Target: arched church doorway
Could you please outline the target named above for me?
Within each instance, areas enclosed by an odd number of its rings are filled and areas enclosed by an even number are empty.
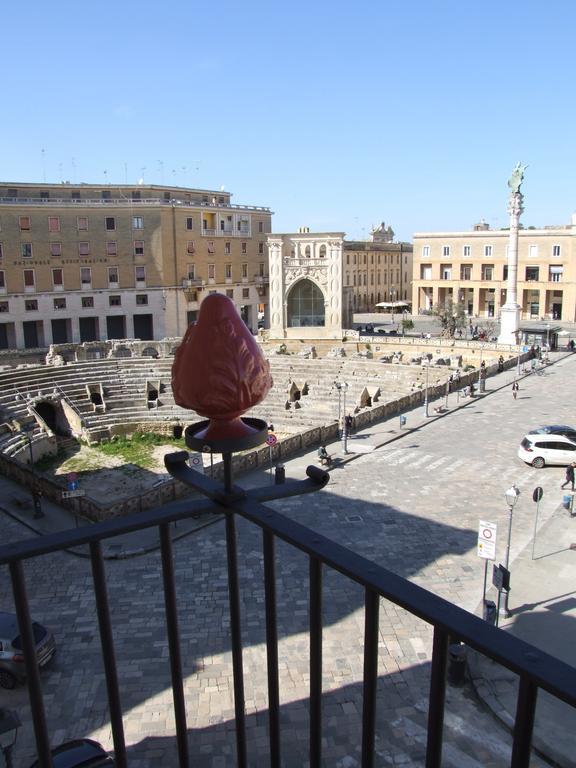
[[[321,326],[325,326],[325,298],[320,288],[314,283],[306,278],[297,282],[290,291],[287,298],[287,327]]]

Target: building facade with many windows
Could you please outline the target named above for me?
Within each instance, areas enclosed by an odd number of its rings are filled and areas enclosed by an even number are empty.
[[[188,324],[195,320],[202,297],[212,291],[222,292],[232,298],[245,322],[256,332],[259,312],[268,302],[268,259],[265,244],[271,229],[271,210],[265,207],[232,205],[230,192],[147,185],[112,185],[0,183],[0,348],[42,348],[54,343],[78,342],[119,338],[159,339],[183,334]]]
[[[469,316],[497,318],[506,300],[506,287],[508,275],[509,230],[492,230],[483,221],[470,232],[450,232],[416,233],[414,237],[414,264],[412,297],[413,313],[424,312],[449,299],[462,304]],[[569,225],[520,229],[518,241],[518,302],[521,308],[521,319],[576,320],[576,214]]]

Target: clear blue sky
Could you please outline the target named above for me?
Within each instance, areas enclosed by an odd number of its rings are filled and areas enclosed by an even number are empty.
[[[3,47],[2,181],[137,182],[174,184],[231,190],[235,203],[271,206],[275,232],[292,231],[305,224],[313,230],[345,230],[350,238],[368,236],[371,226],[385,220],[401,239],[410,239],[414,231],[468,228],[483,216],[493,227],[507,226],[507,180],[516,161],[530,164],[524,180],[525,226],[567,223],[576,206],[576,102],[574,98],[576,3],[571,0],[483,0],[400,0],[225,2],[125,0],[6,3],[2,11]]]

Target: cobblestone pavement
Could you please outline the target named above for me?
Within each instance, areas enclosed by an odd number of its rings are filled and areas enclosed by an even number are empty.
[[[355,459],[333,470],[328,488],[319,493],[274,504],[286,514],[463,607],[475,612],[481,599],[483,568],[475,553],[478,519],[497,521],[502,544],[509,514],[503,493],[514,481],[523,492],[515,511],[511,560],[529,543],[534,524],[531,492],[537,484],[545,489],[539,517],[543,525],[560,503],[563,468],[531,469],[516,458],[517,447],[526,430],[541,423],[573,422],[573,387],[576,356],[559,361],[546,375],[523,380],[517,402],[506,387],[377,449],[397,423],[383,424],[352,437],[349,445]],[[193,766],[223,768],[236,765],[224,530],[220,522],[174,544],[188,721]],[[127,560],[108,561],[107,570],[130,766],[177,765],[159,552]],[[25,565],[33,616],[55,630],[59,654],[43,675],[46,707],[53,743],[88,735],[112,747],[88,561],[65,553],[46,556]],[[424,623],[383,600],[380,619],[377,766],[424,766],[431,631]],[[363,592],[338,574],[324,574],[324,765],[348,768],[360,764],[363,649]],[[303,555],[280,543],[277,547],[280,683],[285,767],[306,766],[309,678],[307,562]],[[261,534],[242,520],[238,525],[249,758],[250,766],[267,763],[267,701]],[[456,768],[497,767],[509,764],[511,737],[476,700],[468,688],[449,688],[445,729],[444,765]],[[0,691],[0,705],[17,709],[24,723],[18,739],[14,765],[27,767],[33,759],[33,735],[24,687],[11,692]],[[5,541],[29,536],[14,520],[2,520]],[[2,609],[12,610],[9,582],[5,572],[0,587]],[[288,476],[301,476],[310,456],[287,462]],[[245,484],[271,482],[266,474],[245,478]],[[488,389],[499,386],[498,378],[489,381]]]

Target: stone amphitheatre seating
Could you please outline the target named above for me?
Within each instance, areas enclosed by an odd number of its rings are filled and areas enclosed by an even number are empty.
[[[26,459],[24,451],[28,445],[26,430],[33,441],[46,441],[47,436],[70,434],[94,442],[120,432],[130,432],[133,425],[154,424],[165,430],[176,424],[196,421],[197,415],[176,405],[171,388],[171,370],[177,339],[158,342],[125,341],[51,347],[46,365],[24,365],[0,369],[0,451]],[[272,354],[268,357],[275,384],[266,400],[248,413],[274,425],[276,432],[290,435],[309,428],[333,423],[339,416],[339,397],[335,382],[347,382],[346,413],[358,413],[377,405],[392,402],[424,386],[421,367],[345,357],[311,357]],[[446,378],[447,370],[429,369],[429,386]]]

